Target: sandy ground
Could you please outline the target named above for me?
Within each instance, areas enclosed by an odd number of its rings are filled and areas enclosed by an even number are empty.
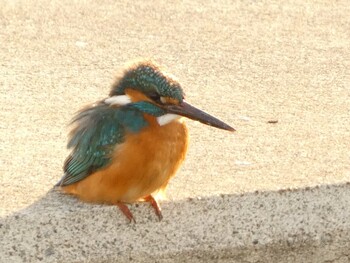
[[[350,6],[348,1],[213,1],[206,3],[191,1],[168,3],[160,1],[52,1],[1,1],[0,6],[0,121],[0,215],[5,216],[31,205],[44,196],[62,175],[62,165],[66,156],[67,124],[75,112],[84,105],[107,96],[116,72],[128,61],[142,57],[154,59],[180,80],[187,95],[188,101],[222,119],[236,128],[237,132],[232,134],[188,120],[191,137],[190,149],[185,163],[170,185],[168,192],[170,201],[179,203],[190,198],[237,194],[330,184],[341,184],[350,181]]]

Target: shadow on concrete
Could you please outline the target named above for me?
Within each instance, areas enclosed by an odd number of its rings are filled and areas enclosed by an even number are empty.
[[[331,260],[343,257],[348,260],[350,241],[350,210],[348,205],[350,200],[350,184],[333,185],[293,190],[282,190],[275,192],[257,192],[238,195],[224,195],[162,203],[164,218],[160,223],[148,203],[132,204],[130,208],[138,223],[130,223],[115,206],[85,204],[70,196],[64,195],[55,190],[50,190],[45,196],[26,208],[0,219],[0,234],[2,238],[0,252],[1,257],[7,262],[23,261],[28,262],[123,262],[127,261],[142,262],[174,262],[190,260],[196,262],[218,261],[223,262],[239,261],[258,262],[295,262],[300,258],[304,262],[326,262],[313,260],[317,258]]]

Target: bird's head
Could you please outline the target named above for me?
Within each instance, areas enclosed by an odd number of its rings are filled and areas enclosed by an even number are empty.
[[[126,69],[122,75],[117,79],[110,92],[110,97],[105,101],[111,104],[123,105],[131,103],[139,103],[139,105],[152,105],[159,124],[164,125],[177,118],[183,116],[200,122],[214,127],[234,132],[233,128],[216,118],[193,106],[185,101],[185,95],[181,86],[175,78],[164,72],[154,63],[149,61],[142,61]],[[140,110],[144,107],[139,106]]]

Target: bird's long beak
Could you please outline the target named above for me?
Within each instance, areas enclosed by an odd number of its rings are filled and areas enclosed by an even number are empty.
[[[176,114],[195,120],[207,125],[209,125],[218,128],[230,131],[235,131],[235,129],[230,126],[222,121],[193,106],[188,103],[184,101],[177,105],[173,104],[169,105],[166,105],[166,110],[170,113]]]

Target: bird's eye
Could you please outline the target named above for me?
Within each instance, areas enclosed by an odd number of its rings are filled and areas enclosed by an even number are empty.
[[[156,102],[160,103],[161,102],[160,97],[160,95],[158,93],[154,92],[153,92],[148,95],[150,99],[151,99]]]

